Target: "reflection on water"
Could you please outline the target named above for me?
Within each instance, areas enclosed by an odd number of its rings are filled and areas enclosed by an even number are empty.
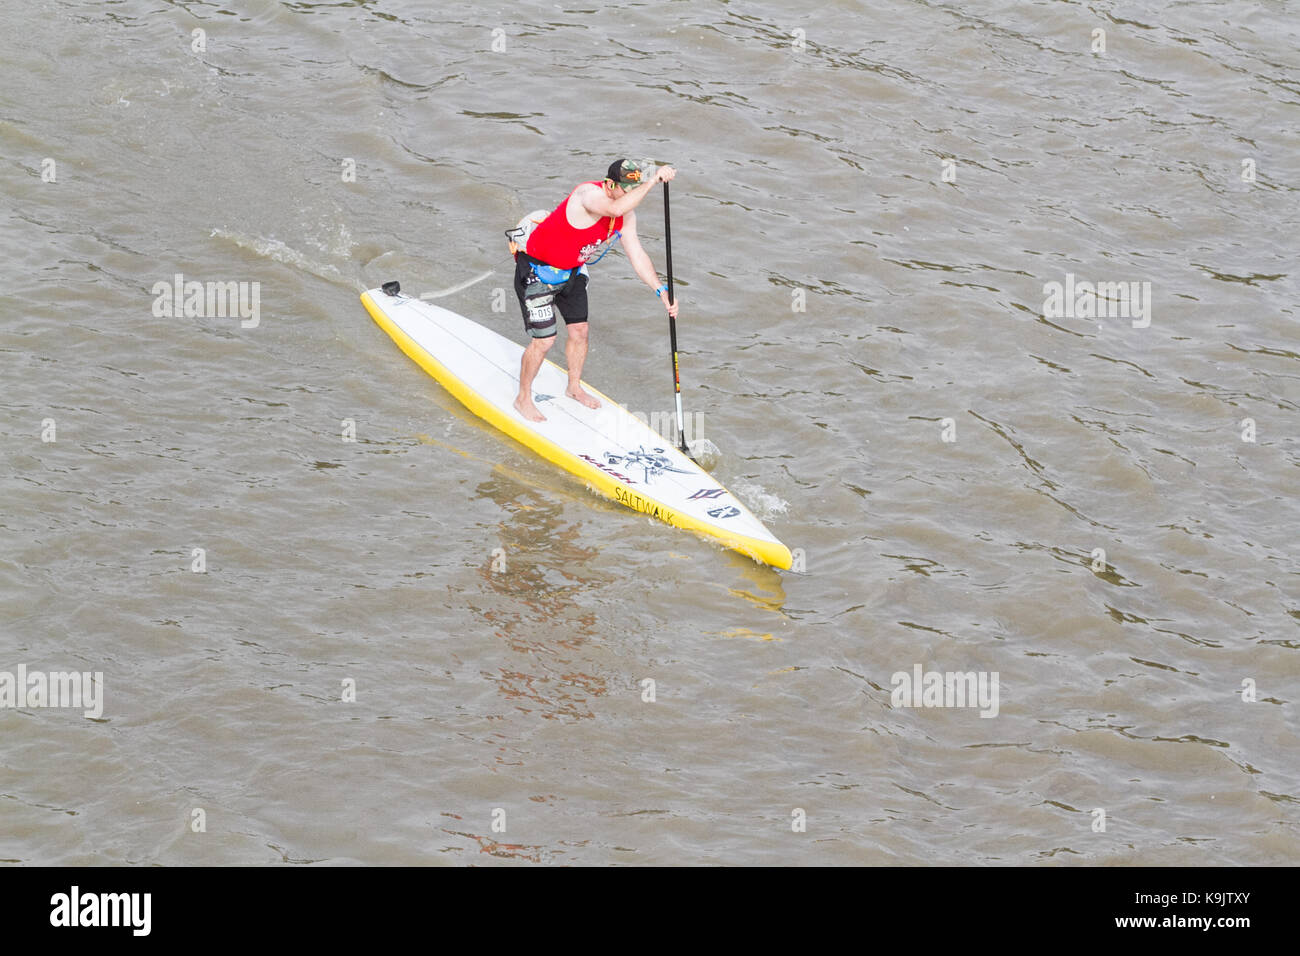
[[[479,572],[486,590],[503,598],[478,611],[494,636],[504,641],[516,657],[494,677],[502,695],[524,713],[538,712],[544,717],[594,718],[589,701],[606,693],[605,678],[584,672],[578,664],[585,646],[596,637],[600,625],[595,610],[580,603],[584,595],[596,593],[609,584],[609,577],[589,570],[599,557],[596,548],[581,546],[583,522],[564,523],[562,505],[497,468],[491,478],[477,485],[477,496],[492,499],[503,514],[495,532],[500,544]]]

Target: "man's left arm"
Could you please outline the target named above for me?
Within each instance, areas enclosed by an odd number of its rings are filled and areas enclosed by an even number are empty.
[[[621,234],[621,244],[637,276],[653,290],[658,291],[662,286],[657,273],[650,258],[640,243],[636,230],[636,219],[634,213],[628,213],[624,218]],[[677,313],[677,304],[668,302],[666,290],[660,297],[669,313],[675,318]]]

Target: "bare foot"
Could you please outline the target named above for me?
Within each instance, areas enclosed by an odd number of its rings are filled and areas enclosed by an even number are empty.
[[[517,396],[513,404],[515,409],[526,419],[535,422],[544,422],[546,419],[535,406],[531,399],[522,399]]]
[[[600,402],[584,390],[580,386],[571,386],[567,389],[565,394],[588,408],[597,409],[602,406]]]

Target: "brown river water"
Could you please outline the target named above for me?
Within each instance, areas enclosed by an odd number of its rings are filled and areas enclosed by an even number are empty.
[[[12,864],[1280,864],[1300,861],[1300,347],[1300,17],[1288,2],[827,2],[803,10],[769,0],[648,4],[8,0],[0,5],[0,307],[0,862]],[[357,294],[390,279],[523,342],[503,230],[625,155],[674,164],[672,231],[684,407],[717,452],[715,471],[800,557],[803,573],[781,573],[613,504],[476,418],[405,356],[365,313]],[[592,269],[590,383],[649,416],[673,409],[667,326],[662,307],[616,251]],[[248,289],[249,315],[172,315],[158,303],[175,277]],[[102,674],[95,708],[13,695],[19,670]],[[644,246],[663,272],[662,198],[657,190],[639,211]]]

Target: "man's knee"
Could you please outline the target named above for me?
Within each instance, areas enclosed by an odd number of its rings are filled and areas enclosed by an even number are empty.
[[[543,338],[532,338],[527,349],[537,354],[544,355],[552,347],[557,337],[553,334]]]
[[[588,331],[589,327],[586,322],[567,324],[566,331],[567,336],[573,341],[581,343],[586,343],[588,338]]]

